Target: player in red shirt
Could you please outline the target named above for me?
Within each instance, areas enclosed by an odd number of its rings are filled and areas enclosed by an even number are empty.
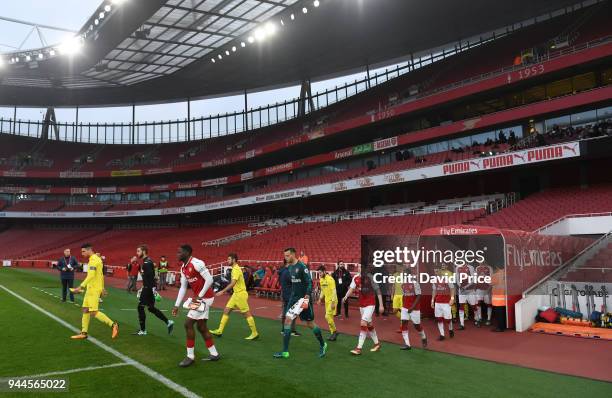
[[[384,312],[384,305],[380,289],[377,283],[375,283],[371,274],[363,275],[359,274],[354,276],[347,292],[343,299],[344,304],[355,290],[358,294],[358,298],[361,316],[360,331],[357,347],[350,352],[354,355],[360,355],[364,343],[368,333],[374,342],[374,346],[369,351],[376,352],[380,350],[381,346],[375,329],[372,322],[372,319],[375,308],[376,298],[378,299],[380,312]]]
[[[451,322],[452,318],[451,307],[454,303],[455,291],[453,284],[444,281],[442,282],[437,282],[433,284],[431,305],[434,310],[434,315],[436,319],[440,335],[438,339],[441,341],[445,339],[444,324],[448,324],[449,334],[450,338],[454,337],[453,327]],[[447,265],[443,263],[440,269],[436,272],[437,276],[445,276],[449,277],[453,274],[447,269]]]
[[[419,306],[421,295],[421,290],[416,276],[413,281],[402,284],[402,293],[403,291],[401,314],[401,324],[400,328],[405,345],[400,348],[403,350],[410,350],[411,348],[409,339],[408,326],[409,322],[412,321],[415,328],[418,331],[421,338],[423,348],[427,348],[427,339],[424,331],[421,325],[421,316]],[[403,275],[411,275],[411,267],[407,267]]]
[[[194,324],[197,323],[198,329],[204,339],[209,352],[209,357],[205,360],[215,361],[219,360],[220,356],[215,347],[212,336],[207,326],[207,321],[210,307],[214,301],[213,278],[202,260],[192,257],[192,246],[184,244],[179,247],[177,256],[181,263],[180,271],[181,275],[181,286],[175,304],[172,310],[172,315],[177,316],[179,308],[187,291],[188,284],[191,288],[194,296],[187,299],[182,307],[189,309],[185,323],[187,355],[185,359],[179,363],[179,367],[187,367],[194,363],[195,357],[195,335]]]
[[[465,276],[473,277],[475,272],[473,266],[466,264],[455,266],[455,273],[458,290],[458,301],[459,303],[458,308],[460,325],[458,329],[462,330],[466,329],[464,324],[465,318],[464,308],[466,303],[470,307],[474,309],[476,324],[476,326],[479,326],[478,317],[476,313],[477,302],[476,298],[475,285],[468,280]],[[463,280],[460,279],[463,275]]]
[[[491,291],[492,287],[490,283],[483,283],[485,282],[476,284],[476,298],[477,302],[475,315],[477,322],[477,326],[479,326],[482,320],[481,309],[481,302],[485,303],[487,307],[487,318],[486,325],[490,325],[491,323],[492,308],[491,303]],[[490,266],[483,263],[478,265],[475,269],[475,273],[479,278],[487,276],[492,277],[493,274],[491,266]]]

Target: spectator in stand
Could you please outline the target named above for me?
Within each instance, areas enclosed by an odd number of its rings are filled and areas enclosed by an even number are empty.
[[[308,266],[309,260],[308,256],[303,252],[305,251],[301,251],[300,254],[300,256],[298,260],[302,262],[304,264]]]
[[[261,283],[263,279],[265,276],[265,271],[263,266],[259,266],[259,268],[253,274],[253,283],[255,287],[258,287]]]
[[[336,286],[336,291],[338,299],[337,303],[336,314],[337,316],[341,315],[342,306],[338,304],[340,304],[342,299],[346,294],[349,288],[352,278],[343,261],[338,261],[336,270],[333,272],[332,276],[335,282]],[[344,307],[345,317],[347,320],[349,316],[348,309],[348,301],[344,301]]]
[[[159,290],[166,290],[167,279],[168,267],[168,262],[165,256],[161,256],[160,258],[159,265]]]
[[[127,266],[128,278],[127,292],[129,293],[137,291],[136,284],[137,286],[137,278],[140,271],[140,265],[136,256],[133,256],[130,262]]]
[[[517,138],[514,131],[512,130],[511,129],[509,136],[508,143],[510,146],[514,146],[517,142]]]
[[[71,303],[74,303],[74,297],[73,293],[69,289],[74,288],[74,271],[78,268],[79,264],[75,257],[71,255],[70,249],[65,249],[63,257],[60,258],[57,263],[57,267],[60,271],[60,275],[62,286],[62,302],[66,302],[67,293],[69,293]]]

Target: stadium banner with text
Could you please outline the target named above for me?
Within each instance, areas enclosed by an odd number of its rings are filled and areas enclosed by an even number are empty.
[[[143,170],[113,170],[115,171],[111,171],[111,177],[123,177],[138,176],[142,176],[143,174]]]
[[[301,188],[239,198],[235,199],[177,208],[176,213],[193,213],[283,200],[303,198],[311,196],[380,186],[454,175],[487,171],[571,158],[580,156],[580,143],[576,141],[543,147],[539,147],[506,153],[499,155],[463,161],[447,163],[370,176]],[[14,212],[7,211],[0,212],[0,218],[64,218],[147,216],[168,214],[169,209],[148,209],[122,212]],[[225,181],[225,178],[202,181],[202,186],[216,185]]]

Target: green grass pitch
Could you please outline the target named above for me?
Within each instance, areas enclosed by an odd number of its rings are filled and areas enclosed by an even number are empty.
[[[287,360],[274,360],[271,355],[281,347],[279,321],[262,318],[256,319],[261,338],[252,342],[242,340],[249,332],[245,321],[237,314],[233,314],[223,337],[215,340],[223,359],[215,363],[199,361],[188,369],[177,368],[177,364],[185,355],[183,322],[185,311],[178,317],[174,334],[169,336],[161,322],[149,314],[147,320],[149,336],[137,337],[129,334],[138,329],[135,296],[111,287],[100,309],[120,324],[120,337],[111,341],[109,328],[92,319],[89,333],[111,347],[203,397],[374,397],[378,398],[406,396],[415,397],[449,396],[454,397],[526,396],[533,397],[578,396],[588,392],[589,396],[612,396],[612,384],[417,349],[408,352],[400,351],[397,345],[385,343],[380,353],[370,353],[367,349],[360,358],[349,355],[357,337],[341,335],[337,342],[330,342],[327,358],[319,359],[317,342],[307,329],[302,330],[303,336],[291,340],[291,358]],[[120,359],[88,341],[73,341],[68,338],[73,332],[0,288],[0,321],[3,336],[0,348],[0,378],[31,375],[119,363]],[[121,366],[68,374],[71,397],[123,397],[127,396],[176,397],[177,393],[131,366]],[[76,327],[80,327],[81,310],[70,303],[61,303],[56,296],[60,294],[59,277],[34,271],[0,268],[0,284]],[[196,341],[197,356],[204,357],[207,351],[199,334]],[[215,310],[211,315],[210,326],[217,327],[221,311]],[[169,313],[172,303],[164,298],[157,306]],[[0,392],[0,396],[42,396],[38,394]]]

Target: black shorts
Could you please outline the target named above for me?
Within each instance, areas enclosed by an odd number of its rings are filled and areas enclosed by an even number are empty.
[[[140,297],[139,300],[139,305],[148,306],[154,305],[155,303],[155,299],[154,297],[152,288],[147,288],[143,287],[141,291]]]

